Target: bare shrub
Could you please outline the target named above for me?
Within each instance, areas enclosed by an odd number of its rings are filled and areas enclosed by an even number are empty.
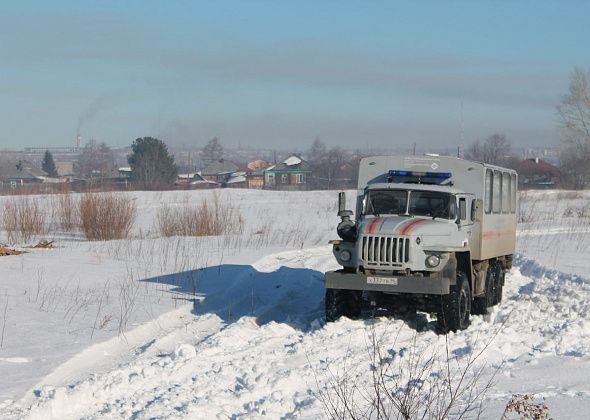
[[[7,234],[7,238],[8,242],[14,243],[18,241],[27,242],[35,235],[39,235],[45,232],[46,215],[42,207],[36,199],[28,197],[15,197],[5,201],[3,208],[2,223],[3,227]]]
[[[497,370],[487,374],[485,372],[486,364],[479,361],[491,342],[486,343],[480,351],[476,351],[462,358],[451,355],[447,336],[443,346],[419,346],[417,332],[409,344],[396,348],[395,343],[387,345],[378,337],[374,326],[368,336],[367,353],[369,360],[369,378],[363,364],[351,363],[336,375],[330,369],[331,379],[326,387],[321,387],[316,376],[317,395],[328,417],[334,419],[403,419],[426,418],[437,419],[479,417],[484,409],[485,396],[492,386]]]
[[[590,203],[585,203],[585,204],[578,208],[578,217],[583,218],[590,218]]]
[[[525,192],[520,195],[518,202],[518,210],[517,215],[518,223],[531,223],[539,217],[537,210],[539,203],[540,199],[537,197],[534,198]]]
[[[79,214],[82,230],[87,239],[92,240],[105,240],[122,239],[128,237],[131,228],[136,218],[136,205],[131,199],[122,195],[113,193],[86,193],[81,196],[79,207]]]
[[[76,200],[73,199],[71,193],[58,194],[54,201],[54,206],[56,213],[55,217],[60,228],[66,232],[71,232],[80,225],[79,215]]]
[[[211,202],[203,201],[197,205],[184,204],[177,207],[166,206],[159,209],[157,215],[157,226],[161,235],[166,237],[175,236],[219,236],[225,234],[237,234],[242,232],[243,228],[243,220],[238,210],[228,203],[222,203],[216,193]]]
[[[158,229],[161,235],[167,237],[178,235],[179,227],[180,209],[172,209],[168,206],[165,206],[158,209],[157,216],[157,223]]]

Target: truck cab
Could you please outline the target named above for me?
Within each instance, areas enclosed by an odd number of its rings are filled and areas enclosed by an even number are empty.
[[[387,308],[396,312],[422,310],[436,313],[440,329],[446,331],[467,328],[471,313],[483,313],[500,301],[505,269],[510,268],[514,249],[516,217],[511,202],[516,200],[516,175],[514,171],[450,157],[428,156],[367,157],[361,161],[356,204],[356,217],[352,220],[353,212],[345,209],[345,195],[340,193],[339,214],[342,220],[336,229],[341,239],[332,241],[334,254],[342,270],[326,273],[326,320],[331,321],[342,315],[357,317],[363,304]],[[487,197],[508,201],[497,215],[491,210],[486,214]],[[497,243],[490,247],[483,243],[490,232],[498,232],[498,236],[491,235],[489,240]],[[494,181],[494,171],[498,180]]]

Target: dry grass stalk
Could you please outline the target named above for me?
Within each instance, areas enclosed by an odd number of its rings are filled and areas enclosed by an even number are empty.
[[[202,201],[199,205],[193,206],[186,204],[179,207],[164,207],[159,210],[157,216],[157,225],[161,235],[166,237],[175,236],[218,236],[226,234],[237,234],[242,232],[243,228],[243,220],[239,212],[234,207],[229,204],[222,204],[216,194],[211,202]]]
[[[0,256],[4,256],[19,255],[25,253],[22,251],[20,251],[8,248],[4,246],[0,245]]]
[[[81,196],[79,207],[79,214],[82,231],[88,240],[105,240],[122,239],[128,237],[132,226],[135,220],[137,211],[135,203],[129,198],[124,196],[112,193],[87,193]]]
[[[37,200],[29,197],[15,197],[5,201],[3,210],[2,223],[3,227],[7,234],[7,238],[8,242],[14,243],[18,241],[27,242],[35,235],[41,234],[45,231],[46,215]]]
[[[32,246],[26,247],[29,248],[46,249],[50,249],[54,248],[54,244],[53,246],[54,241],[41,240],[36,244]]]
[[[80,225],[79,215],[77,209],[77,203],[72,197],[72,193],[58,194],[55,201],[55,206],[57,213],[57,220],[60,227],[64,232],[70,232]]]

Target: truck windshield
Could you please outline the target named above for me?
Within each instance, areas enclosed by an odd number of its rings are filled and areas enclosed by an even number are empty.
[[[453,195],[446,193],[433,191],[401,190],[387,190],[371,190],[366,193],[363,205],[363,214],[370,215],[411,215],[432,217],[448,219],[456,217],[456,205]]]
[[[408,190],[372,190],[366,194],[364,202],[364,214],[376,214],[380,215],[385,214],[393,214],[397,215],[402,214],[406,214]]]
[[[455,200],[452,200],[450,194],[430,191],[411,191],[409,203],[409,213],[414,215],[435,217],[447,219],[455,216],[455,209],[456,205]]]

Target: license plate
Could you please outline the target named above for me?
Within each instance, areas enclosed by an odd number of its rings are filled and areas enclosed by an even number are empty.
[[[367,284],[384,285],[391,285],[395,286],[398,285],[398,279],[394,277],[372,277],[368,276],[367,279]]]

